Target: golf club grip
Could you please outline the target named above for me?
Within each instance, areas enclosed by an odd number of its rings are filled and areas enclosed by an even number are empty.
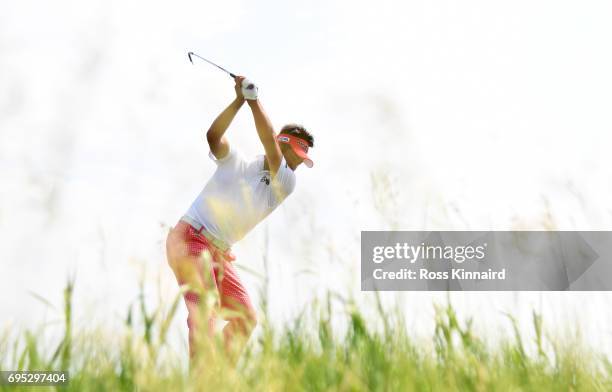
[[[230,72],[231,73],[229,73],[231,77],[235,79],[236,78],[236,74],[235,76],[234,74]]]

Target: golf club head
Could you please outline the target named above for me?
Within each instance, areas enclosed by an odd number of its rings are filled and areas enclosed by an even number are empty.
[[[188,52],[188,56],[189,60],[192,64],[193,66],[193,61],[192,56],[193,52]]]

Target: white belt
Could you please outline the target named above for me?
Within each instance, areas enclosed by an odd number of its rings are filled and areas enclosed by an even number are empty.
[[[206,230],[205,226],[196,221],[190,217],[185,214],[180,220],[185,222],[192,226],[200,234],[201,234],[209,240],[212,244],[223,252],[226,252],[231,247],[223,241],[218,239]]]

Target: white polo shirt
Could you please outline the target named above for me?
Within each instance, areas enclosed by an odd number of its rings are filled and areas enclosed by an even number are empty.
[[[296,180],[294,172],[287,164],[284,157],[274,179],[270,180],[270,170],[264,170],[264,155],[258,155],[251,161],[246,161],[239,150],[230,143],[228,155],[218,160],[210,151],[209,156],[217,165],[217,169],[185,214],[204,225],[207,230],[216,237],[231,246],[242,238],[277,207],[295,188]]]

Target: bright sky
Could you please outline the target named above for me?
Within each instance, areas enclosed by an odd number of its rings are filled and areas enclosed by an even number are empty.
[[[612,160],[609,155],[612,97],[611,2],[523,1],[302,2],[176,1],[163,3],[140,1],[26,1],[0,3],[0,260],[0,324],[52,319],[54,315],[26,293],[32,290],[59,304],[67,271],[77,270],[77,295],[81,319],[113,320],[122,315],[135,295],[140,269],[146,268],[152,293],[158,277],[167,301],[178,291],[164,256],[165,233],[187,209],[214,170],[202,132],[233,98],[232,79],[204,63],[192,66],[185,55],[190,49],[259,84],[262,102],[275,126],[300,121],[315,134],[314,169],[298,168],[296,192],[235,248],[241,265],[261,271],[265,229],[270,233],[271,314],[282,321],[299,312],[302,304],[330,288],[370,301],[371,296],[359,292],[359,230],[410,229],[484,229],[541,228],[611,230]],[[550,320],[581,319],[597,339],[612,332],[603,310],[611,298],[606,294],[461,294],[453,295],[465,315],[484,310],[483,324],[500,322],[500,310],[515,310],[529,322],[531,305],[545,309]],[[228,137],[249,155],[263,152],[246,105],[228,131]],[[445,297],[431,293],[407,294],[406,314],[431,314],[431,300]],[[258,280],[244,272],[249,291],[257,298]],[[426,333],[429,323],[412,319]]]

